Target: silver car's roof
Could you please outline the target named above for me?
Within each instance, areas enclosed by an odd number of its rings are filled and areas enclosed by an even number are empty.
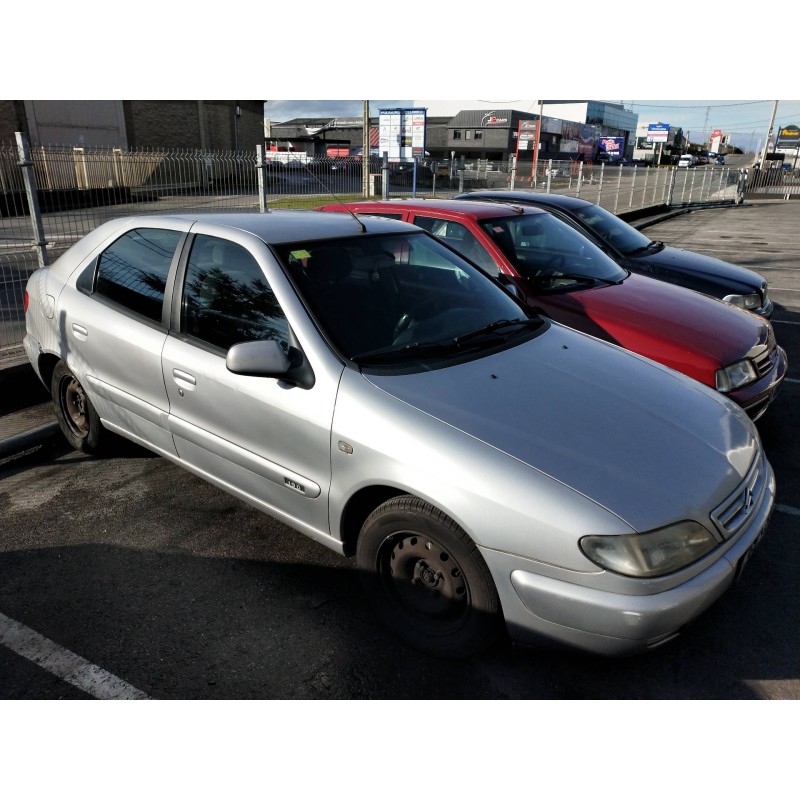
[[[361,234],[363,225],[369,233],[385,233],[418,232],[418,228],[408,223],[376,217],[356,220],[349,213],[333,214],[308,210],[277,210],[261,213],[212,213],[159,215],[158,220],[177,219],[209,223],[238,229],[254,234],[269,244],[278,244],[298,241],[348,237]],[[141,223],[148,218],[141,217],[137,219]]]

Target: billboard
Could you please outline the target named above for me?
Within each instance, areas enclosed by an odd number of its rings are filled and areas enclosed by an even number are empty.
[[[520,120],[518,126],[517,151],[522,150],[534,150],[537,137],[537,130],[538,120]]]
[[[624,151],[625,141],[624,137],[604,137],[602,136],[598,138],[598,152],[607,152],[609,155],[621,157]]]
[[[379,109],[379,154],[388,153],[389,160],[398,161],[409,161],[415,158],[424,158],[425,146],[426,110],[422,108]]]
[[[777,139],[776,148],[781,149],[794,149],[800,147],[800,128],[795,125],[791,125],[780,128]]]
[[[646,136],[648,142],[660,142],[667,143],[669,136],[669,123],[654,123],[648,125],[647,138]]]

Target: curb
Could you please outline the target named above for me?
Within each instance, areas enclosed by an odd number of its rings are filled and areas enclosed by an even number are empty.
[[[32,448],[49,440],[55,437],[60,430],[58,423],[56,421],[41,425],[19,434],[0,440],[0,458],[11,456]]]

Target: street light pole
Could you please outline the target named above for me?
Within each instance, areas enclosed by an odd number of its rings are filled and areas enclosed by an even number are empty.
[[[369,197],[369,164],[370,152],[369,129],[369,101],[364,99],[363,104],[362,135],[362,197]]]
[[[532,182],[535,187],[537,182],[536,178],[538,159],[538,155],[541,139],[541,133],[543,117],[543,101],[540,99],[539,110],[539,118],[537,123],[533,159],[533,167]]]
[[[771,117],[767,134],[765,141],[760,164],[762,170],[765,169],[769,144],[772,136],[774,123],[777,110],[778,102],[777,99],[774,103]]]

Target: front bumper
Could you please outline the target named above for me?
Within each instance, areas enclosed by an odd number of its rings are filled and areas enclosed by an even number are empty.
[[[776,346],[773,366],[768,373],[755,382],[725,395],[742,407],[751,419],[755,421],[761,417],[775,398],[785,377],[788,367],[788,361],[784,348]]]
[[[774,506],[775,486],[774,474],[766,459],[767,479],[762,503],[746,527],[733,542],[721,545],[722,554],[704,570],[668,589],[647,594],[613,592],[586,585],[592,578],[584,574],[582,583],[560,580],[536,571],[536,563],[521,557],[486,549],[481,550],[497,586],[510,636],[515,642],[537,644],[548,641],[607,656],[625,656],[652,649],[677,636],[681,629],[713,604],[732,584],[765,531]],[[625,579],[633,592],[646,585],[633,579]]]

